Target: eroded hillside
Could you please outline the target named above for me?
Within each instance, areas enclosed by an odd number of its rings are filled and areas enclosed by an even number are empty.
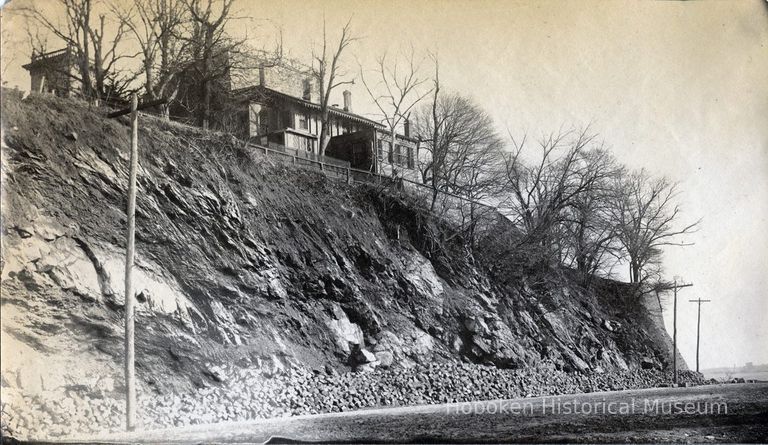
[[[482,262],[460,248],[457,241],[427,250],[426,237],[444,228],[406,197],[384,186],[348,185],[317,172],[278,163],[262,154],[246,152],[241,141],[149,118],[141,117],[137,218],[137,369],[142,393],[172,394],[222,384],[219,367],[263,370],[268,377],[289,368],[342,370],[410,367],[437,362],[463,361],[522,369],[546,362],[562,371],[601,372],[665,367],[670,347],[657,315],[625,301],[620,284],[600,281],[589,292],[574,284],[566,272],[553,273],[546,281],[522,279],[502,284],[491,278]],[[129,131],[127,120],[107,120],[103,111],[74,101],[32,96],[21,102],[8,100],[3,104],[2,289],[2,379],[4,402],[19,406],[66,393],[119,399],[122,386],[123,263]]]

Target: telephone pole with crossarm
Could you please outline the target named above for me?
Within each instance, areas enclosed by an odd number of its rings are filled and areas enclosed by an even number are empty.
[[[677,345],[677,297],[678,289],[688,287],[692,287],[693,283],[684,283],[678,284],[678,278],[675,277],[673,284],[664,287],[661,289],[668,290],[672,289],[674,297],[673,304],[673,382],[676,386],[678,383],[678,375],[677,356],[678,352]]]
[[[696,354],[696,372],[699,372],[699,361],[700,339],[700,331],[701,309],[701,303],[711,302],[711,300],[704,300],[699,298],[694,300],[689,300],[689,302],[694,302],[698,304],[697,325],[697,331]]]

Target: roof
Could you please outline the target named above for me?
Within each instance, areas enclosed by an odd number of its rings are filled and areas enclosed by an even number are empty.
[[[316,111],[321,111],[321,105],[301,98],[300,98],[283,93],[266,87],[258,86],[252,86],[233,90],[233,94],[242,94],[247,96],[251,93],[258,93],[269,96],[277,97],[283,100],[294,103],[305,108]],[[386,128],[380,123],[364,117],[341,109],[333,106],[329,106],[329,114],[337,117],[341,117],[345,118],[380,129]]]
[[[71,58],[72,54],[68,47],[56,50],[45,53],[33,53],[31,58],[30,63],[23,65],[22,68],[29,70],[36,65],[50,63],[51,60],[58,59]]]

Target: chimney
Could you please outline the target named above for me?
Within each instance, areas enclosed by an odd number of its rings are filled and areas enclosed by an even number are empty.
[[[408,118],[405,118],[403,122],[403,128],[404,136],[406,137],[410,137],[410,123]]]
[[[351,92],[348,90],[344,90],[343,95],[344,111],[350,112],[352,107],[351,100]]]
[[[265,68],[263,65],[259,65],[259,85],[263,87],[266,87],[265,73]]]
[[[311,101],[311,80],[308,78],[304,78],[302,82],[303,93],[302,97],[304,100]]]

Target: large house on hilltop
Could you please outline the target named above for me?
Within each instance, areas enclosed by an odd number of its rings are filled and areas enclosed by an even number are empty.
[[[233,90],[231,96],[233,111],[242,123],[238,132],[240,136],[266,146],[284,147],[318,155],[319,148],[321,106],[315,100],[315,86],[308,72],[280,66],[260,68],[258,85]],[[396,143],[392,146],[389,130],[377,122],[352,112],[352,96],[350,91],[343,91],[343,107],[334,105],[329,108],[330,124],[330,139],[326,148],[326,156],[349,162],[352,168],[393,176],[402,176],[414,180],[420,179],[417,171],[419,148],[419,140],[410,136],[408,122],[404,126],[405,134],[396,134]]]

